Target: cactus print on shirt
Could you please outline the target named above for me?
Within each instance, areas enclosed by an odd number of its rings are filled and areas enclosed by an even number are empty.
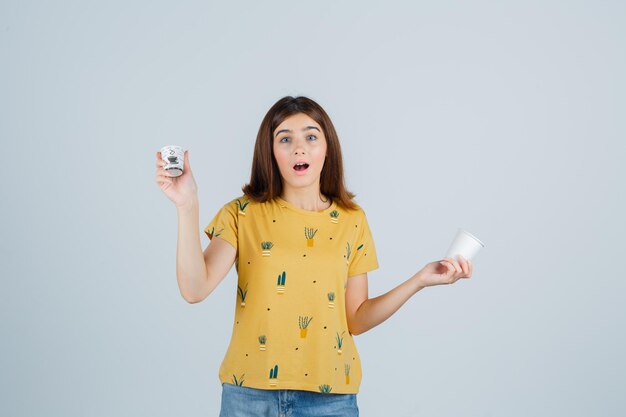
[[[358,393],[362,375],[360,358],[352,335],[348,329],[345,308],[345,291],[349,277],[377,269],[378,263],[373,238],[363,209],[351,210],[343,209],[333,202],[329,208],[321,211],[304,210],[278,197],[271,201],[260,203],[242,196],[226,203],[204,229],[210,239],[217,237],[224,239],[237,249],[236,269],[238,274],[233,328],[230,343],[219,370],[219,382],[262,389],[293,389],[327,393]]]

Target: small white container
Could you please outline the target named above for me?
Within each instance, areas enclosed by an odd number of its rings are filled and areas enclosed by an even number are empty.
[[[460,255],[467,260],[472,260],[479,250],[485,246],[480,240],[470,233],[459,227],[457,234],[447,252],[446,256],[455,259]]]
[[[184,162],[184,151],[181,146],[173,145],[169,145],[164,147],[160,150],[162,159],[165,163],[164,169],[167,171],[170,177],[177,177],[183,174]]]

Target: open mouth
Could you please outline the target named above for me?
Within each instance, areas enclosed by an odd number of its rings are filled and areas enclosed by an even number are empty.
[[[306,171],[304,170],[308,169],[309,165],[305,163],[306,164],[296,164],[293,168],[297,171]]]

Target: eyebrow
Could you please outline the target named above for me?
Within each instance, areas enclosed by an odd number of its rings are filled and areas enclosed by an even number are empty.
[[[314,126],[308,126],[302,129],[303,133],[304,131],[313,129],[317,130],[321,133],[320,129]],[[291,133],[292,131],[288,129],[283,129],[275,133],[275,137],[279,135],[281,133],[286,132]]]

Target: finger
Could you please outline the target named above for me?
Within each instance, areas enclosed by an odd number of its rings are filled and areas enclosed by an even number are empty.
[[[172,178],[169,174],[167,170],[166,171],[163,167],[159,167],[158,169],[157,167],[157,175],[161,175],[165,176],[169,178]]]
[[[463,269],[461,265],[459,260],[455,259],[453,259],[455,268],[456,268],[457,273],[463,273]]]
[[[174,183],[174,179],[168,175],[157,175],[156,178],[157,182],[158,181],[168,182],[173,184]]]
[[[156,178],[156,182],[161,183],[166,183],[173,184],[173,179],[172,181],[171,177],[161,175],[157,175]]]
[[[449,262],[444,260],[440,262],[447,268],[446,275],[450,273],[454,273],[455,271],[455,269],[453,265]]]
[[[162,155],[160,151],[157,151],[156,154],[157,162],[157,166],[160,166],[165,165],[165,161],[163,161],[163,159]]]
[[[471,278],[472,272],[471,260],[466,260],[464,259],[465,264],[464,271],[464,275],[461,277],[467,279]]]
[[[462,269],[459,264],[456,260],[452,258],[446,257],[445,259],[449,261],[454,267],[457,273],[458,272],[462,272]]]
[[[459,262],[461,266],[464,276],[467,276],[469,273],[469,269],[468,262],[463,256],[459,255]]]

